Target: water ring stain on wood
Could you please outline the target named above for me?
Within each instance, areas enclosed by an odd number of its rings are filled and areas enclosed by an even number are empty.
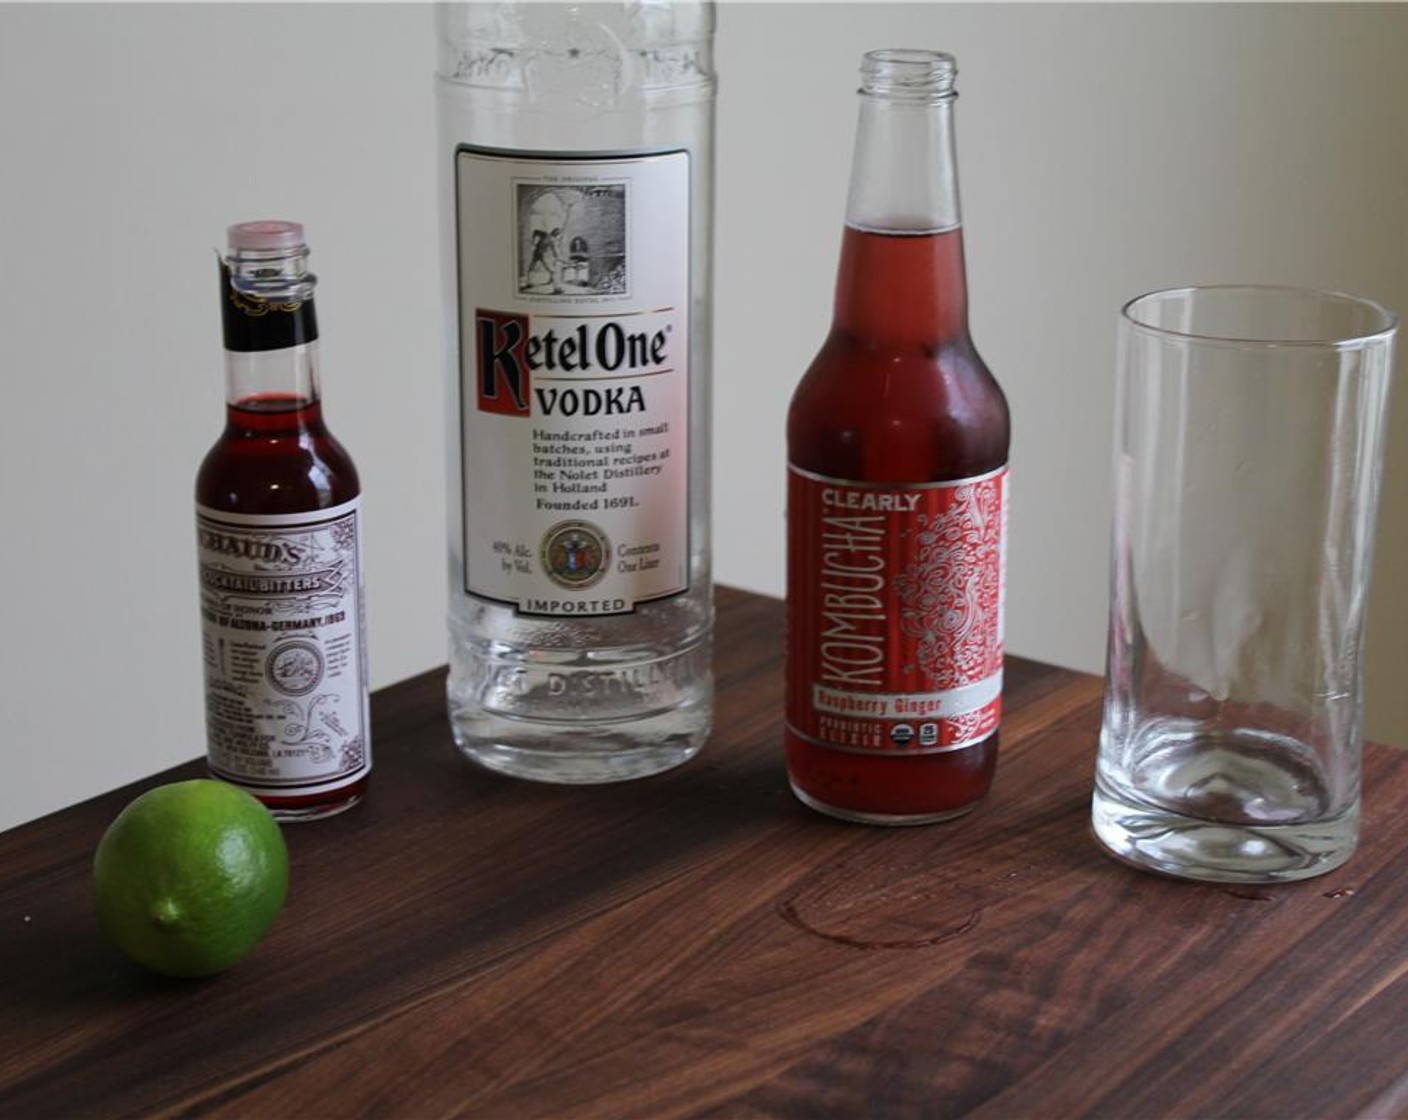
[[[970,932],[979,925],[982,913],[982,908],[976,908],[959,925],[929,936],[897,939],[867,939],[819,928],[804,918],[790,899],[783,899],[776,905],[777,913],[788,923],[803,932],[837,944],[866,951],[881,950],[911,950],[927,948],[958,938]]]

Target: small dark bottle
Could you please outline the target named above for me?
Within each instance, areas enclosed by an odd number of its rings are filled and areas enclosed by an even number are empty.
[[[952,125],[954,59],[936,51],[890,50],[867,53],[862,65],[861,110],[831,331],[793,396],[788,419],[788,633],[786,755],[791,786],[804,803],[829,814],[866,823],[905,824],[942,820],[970,810],[989,789],[996,765],[1002,677],[1003,598],[1009,415],[1005,397],[970,340]]]
[[[283,821],[318,819],[356,804],[366,789],[371,763],[359,480],[351,458],[324,426],[319,395],[318,334],[303,226],[293,222],[262,221],[230,226],[220,285],[226,359],[226,428],[201,464],[195,485],[205,681],[208,766],[212,775],[245,788]]]

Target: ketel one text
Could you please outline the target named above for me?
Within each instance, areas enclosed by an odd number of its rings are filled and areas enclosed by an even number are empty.
[[[478,378],[478,408],[483,411],[520,416],[606,416],[647,411],[645,396],[639,381],[623,379],[612,384],[611,374],[661,373],[668,359],[669,325],[657,329],[631,332],[612,319],[563,329],[555,326],[535,334],[529,316],[479,310],[475,317]],[[550,385],[532,385],[533,374],[558,374],[578,374],[582,383],[573,378]]]

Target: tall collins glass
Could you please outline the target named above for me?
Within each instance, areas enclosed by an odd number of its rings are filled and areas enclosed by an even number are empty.
[[[448,4],[440,7],[439,162],[448,380],[449,714],[456,742],[469,758],[500,773],[550,782],[597,783],[645,776],[682,763],[699,750],[709,730],[712,704],[709,458],[713,105],[712,3]]]

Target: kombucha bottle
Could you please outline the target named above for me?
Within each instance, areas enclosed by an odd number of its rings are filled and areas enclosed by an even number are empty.
[[[1005,397],[970,341],[953,138],[954,59],[945,53],[885,49],[864,55],[858,129],[831,332],[795,392],[788,416],[788,627],[786,756],[792,790],[807,805],[836,817],[874,824],[911,824],[942,820],[968,811],[988,792],[996,766],[1001,693],[1009,416]]]
[[[308,820],[330,815],[356,804],[366,787],[371,764],[360,523],[360,485],[353,461],[324,425],[319,394],[318,334],[303,227],[293,222],[263,221],[230,226],[228,255],[220,263],[220,290],[226,361],[226,427],[200,466],[195,485],[209,771],[257,796],[279,820]]]

